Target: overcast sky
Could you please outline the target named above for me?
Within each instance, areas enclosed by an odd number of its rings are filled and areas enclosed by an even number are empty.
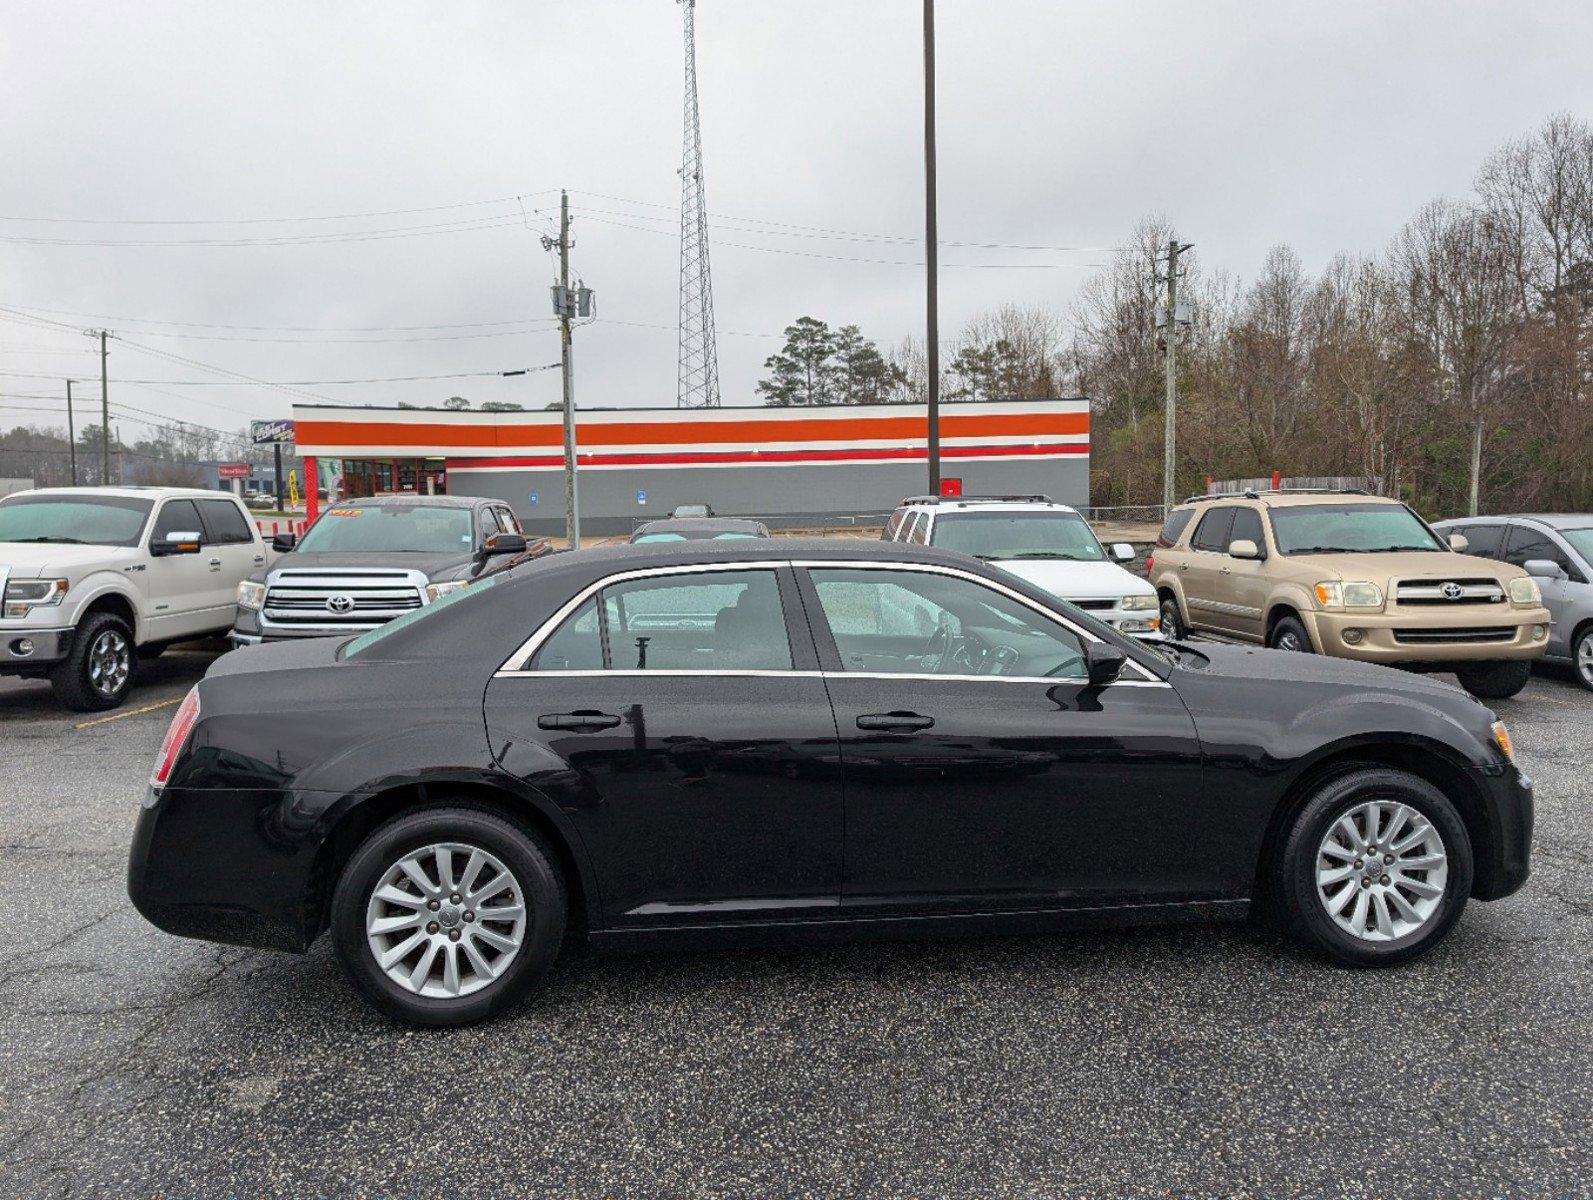
[[[0,302],[78,327],[106,325],[128,341],[268,380],[316,381],[496,371],[557,361],[547,288],[555,264],[538,244],[565,186],[577,211],[574,267],[598,293],[600,320],[576,334],[577,400],[592,407],[674,404],[682,57],[680,8],[669,0],[580,0],[576,3],[52,3],[0,3]],[[942,0],[939,5],[940,203],[942,239],[1084,247],[1084,252],[943,249],[942,331],[1004,300],[1066,308],[1078,286],[1145,213],[1166,213],[1205,264],[1250,277],[1271,244],[1290,242],[1314,271],[1338,250],[1376,252],[1427,198],[1464,194],[1487,151],[1562,109],[1593,115],[1593,5],[1582,3],[1111,3]],[[912,238],[922,230],[920,5],[913,0],[701,0],[696,16],[708,203],[711,213],[723,402],[747,405],[782,327],[802,314],[858,325],[884,347],[923,329],[922,271],[920,246],[815,235],[820,229]],[[20,408],[98,371],[88,338],[7,320],[0,323],[0,425],[51,419]],[[116,401],[232,430],[250,416],[286,416],[293,396],[259,387],[112,383]],[[522,377],[306,385],[302,390],[347,403],[436,403],[453,394],[542,406],[559,395],[557,371]],[[203,380],[213,375],[112,342],[112,380]],[[278,239],[382,230],[369,240],[261,245],[84,245],[53,242]],[[390,215],[263,224],[93,224],[97,221],[217,221],[435,209]]]

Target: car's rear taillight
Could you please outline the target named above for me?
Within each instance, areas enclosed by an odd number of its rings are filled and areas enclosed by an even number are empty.
[[[1154,552],[1146,555],[1145,564],[1145,571],[1148,577],[1154,567]]]
[[[151,778],[151,786],[156,789],[164,787],[196,721],[200,710],[198,691],[196,686],[188,692],[176,712],[162,742],[154,771]]]

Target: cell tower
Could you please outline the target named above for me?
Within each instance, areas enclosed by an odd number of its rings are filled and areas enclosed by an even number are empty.
[[[702,169],[702,151],[697,89],[694,30],[694,0],[681,0],[684,16],[685,83],[681,213],[677,407],[720,407],[715,325],[709,257],[708,232]]]

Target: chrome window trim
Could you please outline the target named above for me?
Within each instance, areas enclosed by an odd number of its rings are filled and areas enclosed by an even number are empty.
[[[532,670],[525,666],[541,646],[578,608],[608,585],[644,578],[713,572],[760,570],[777,571],[783,568],[906,571],[951,576],[994,590],[1069,630],[1084,641],[1101,642],[1105,640],[1008,586],[959,568],[937,564],[872,560],[762,560],[753,562],[686,564],[632,569],[607,575],[581,589],[540,625],[494,672],[494,677],[573,677],[592,676],[663,677],[790,677],[902,679],[1060,684],[1074,681],[1075,677],[917,674],[904,672],[868,672],[740,669],[668,670],[637,670],[633,669],[560,671]],[[1134,670],[1141,678],[1116,680],[1111,686],[1150,686],[1171,688],[1171,684],[1161,679],[1130,657],[1125,660],[1125,668]]]

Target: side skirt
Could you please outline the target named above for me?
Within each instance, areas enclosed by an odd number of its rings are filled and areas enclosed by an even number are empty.
[[[593,930],[588,935],[589,945],[597,953],[640,953],[673,950],[695,950],[790,945],[828,945],[875,940],[906,940],[1049,932],[1246,919],[1252,903],[1247,899],[1209,901],[908,917],[849,917],[815,920],[720,923],[709,922],[630,929]]]

